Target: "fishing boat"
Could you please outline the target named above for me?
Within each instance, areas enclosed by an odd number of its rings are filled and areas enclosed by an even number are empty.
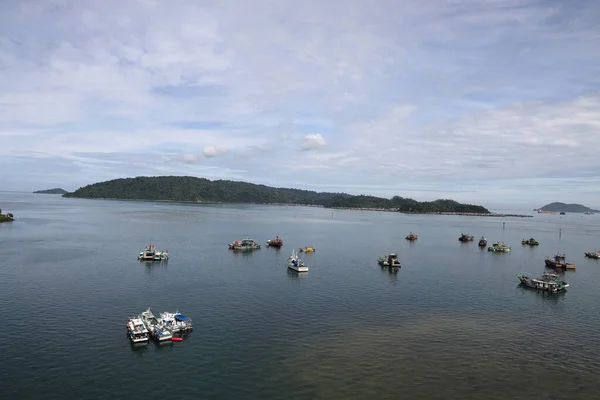
[[[161,318],[156,318],[153,314],[150,309],[148,309],[142,313],[140,317],[144,324],[146,328],[149,332],[151,337],[152,337],[159,342],[170,341],[172,337],[172,333],[165,325]]]
[[[155,244],[150,244],[146,246],[144,251],[139,253],[138,260],[143,261],[164,261],[168,260],[169,256],[168,250],[160,251],[162,250],[157,250]]]
[[[505,245],[505,244],[501,242],[497,242],[492,245],[493,246],[488,247],[488,251],[495,252],[509,252],[511,251],[511,247]]]
[[[522,274],[517,276],[521,283],[529,287],[534,289],[541,290],[554,293],[566,290],[569,286],[569,284],[561,280],[557,274],[545,273],[540,277],[535,278],[528,274]]]
[[[137,344],[147,344],[149,341],[149,332],[143,322],[139,316],[129,319],[126,325],[127,329],[127,334],[132,343]]]
[[[522,244],[525,245],[535,246],[539,245],[539,242],[532,237],[529,239],[524,239],[522,240]]]
[[[245,238],[243,239],[234,241],[233,243],[228,244],[228,248],[232,250],[239,251],[250,251],[258,249],[260,249],[261,246],[254,241],[253,239],[249,238]]]
[[[316,249],[313,247],[305,247],[303,248],[299,248],[299,252],[311,253],[315,251]]]
[[[406,240],[413,241],[418,239],[418,234],[416,233],[410,232],[409,235],[406,236]]]
[[[487,240],[482,236],[478,243],[478,246],[481,247],[485,247],[487,244]]]
[[[278,236],[274,239],[271,239],[267,240],[266,245],[269,247],[281,248],[283,244],[283,243],[282,239]]]
[[[288,259],[288,268],[298,272],[308,272],[309,268],[305,266],[303,262],[294,249],[291,255]]]
[[[594,259],[600,259],[600,251],[595,251],[590,252],[586,252],[585,254],[585,258],[586,257]]]
[[[383,267],[393,267],[400,268],[401,266],[396,253],[390,253],[385,255],[378,258],[378,264]]]
[[[545,265],[548,267],[558,269],[576,269],[576,264],[566,262],[566,254],[561,254],[557,252],[554,256],[548,256],[545,260]]]
[[[467,234],[461,233],[461,235],[458,240],[462,242],[467,242],[472,241],[474,240],[474,236]]]
[[[164,323],[167,328],[173,333],[192,331],[192,319],[176,311],[175,313],[166,312],[160,313],[160,318]]]

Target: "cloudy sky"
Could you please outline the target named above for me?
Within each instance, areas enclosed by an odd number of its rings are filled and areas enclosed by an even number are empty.
[[[552,201],[570,201],[600,208],[600,1],[590,0],[374,0],[134,1],[7,0],[0,3],[0,190],[31,190],[59,186],[70,191],[89,183],[121,177],[145,175],[190,175],[215,179],[233,179],[278,186],[387,196],[400,195],[426,201],[441,197],[476,203],[539,206]]]

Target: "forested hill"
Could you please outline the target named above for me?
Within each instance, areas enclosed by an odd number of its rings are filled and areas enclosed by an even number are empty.
[[[72,193],[66,193],[64,197],[116,199],[131,200],[179,201],[198,202],[276,204],[274,203],[315,205],[342,208],[369,208],[394,209],[405,212],[451,212],[474,213],[490,213],[485,207],[458,203],[451,200],[438,200],[431,202],[421,202],[396,196],[390,199],[368,196],[354,196],[342,193],[318,192],[298,189],[278,188],[242,182],[223,180],[211,181],[207,179],[192,177],[162,176],[160,177],[142,177],[118,179],[97,183],[83,187]]]
[[[68,193],[67,191],[61,188],[52,188],[54,189],[50,189],[34,191],[33,193],[38,194],[64,194]]]
[[[560,212],[584,213],[585,212],[600,212],[600,211],[589,208],[580,204],[567,204],[559,202],[554,202],[541,207],[539,210],[543,211]]]
[[[315,204],[326,199],[338,196],[349,196],[342,193],[321,193],[305,190],[277,188],[243,182],[220,180],[211,181],[207,179],[185,176],[161,176],[157,177],[142,177],[118,179],[97,183],[83,187],[71,193],[65,194],[64,197],[94,198],[139,200],[151,200],[224,203],[266,203]]]

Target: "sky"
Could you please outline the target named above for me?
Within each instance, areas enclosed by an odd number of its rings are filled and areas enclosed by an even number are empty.
[[[88,184],[121,177],[175,175],[237,180],[274,186],[390,197],[396,195],[423,200],[443,198],[489,206],[539,207],[553,201],[576,202],[600,209],[600,2],[593,0],[308,0],[202,1],[29,0],[0,2],[0,190],[30,191],[58,186],[71,191]]]

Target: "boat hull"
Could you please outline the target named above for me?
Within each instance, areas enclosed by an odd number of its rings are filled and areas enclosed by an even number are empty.
[[[293,270],[297,272],[308,272],[309,268],[306,266],[301,266],[292,264],[288,264],[288,268]]]
[[[382,262],[379,262],[378,264],[383,267],[401,268],[401,264],[399,263],[392,263],[391,265],[386,261]]]
[[[260,245],[248,246],[239,246],[230,244],[228,247],[230,250],[239,251],[250,251],[260,249],[261,247]]]
[[[133,344],[147,344],[149,341],[149,337],[137,338],[134,336],[130,334],[128,334],[128,336],[130,340]]]
[[[568,263],[559,263],[549,260],[545,260],[545,265],[548,267],[556,269],[576,269],[576,264]]]
[[[556,293],[561,292],[566,290],[570,286],[565,282],[559,282],[550,280],[542,279],[535,279],[528,276],[520,275],[519,274],[518,278],[523,286],[533,289],[552,293]]]

